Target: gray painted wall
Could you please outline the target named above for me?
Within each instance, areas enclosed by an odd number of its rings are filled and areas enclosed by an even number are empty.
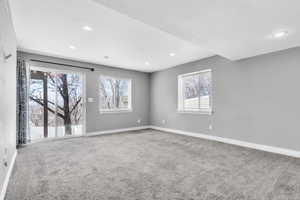
[[[7,161],[9,166],[16,149],[16,139],[15,135],[16,129],[16,41],[15,34],[12,23],[10,13],[8,9],[8,5],[7,0],[0,0],[0,92],[1,96],[0,101],[0,193],[2,188],[5,177],[9,168],[4,166],[4,162]],[[4,62],[3,55],[4,51],[7,54],[12,54],[12,57],[5,61]]]
[[[151,121],[152,125],[175,129],[183,130],[245,141],[250,142],[292,149],[296,150],[300,150],[300,92],[299,88],[300,84],[300,48],[295,48],[287,50],[264,55],[238,61],[231,61],[221,57],[216,56],[190,63],[185,64],[166,70],[151,74]],[[182,114],[176,112],[177,106],[177,75],[207,68],[212,69],[213,89],[213,109],[215,113],[212,115]],[[210,123],[214,129],[209,130]],[[162,120],[166,120],[166,124],[162,124]]]
[[[86,70],[84,70],[86,73],[86,93],[88,97],[94,98],[94,103],[87,103],[86,130],[88,132],[95,132],[108,130],[113,129],[119,129],[139,126],[136,120],[141,119],[141,123],[140,126],[147,125],[149,124],[149,111],[150,105],[149,101],[150,97],[150,74],[141,72],[134,71],[87,63],[74,61],[46,56],[39,55],[22,52],[18,52],[18,56],[26,60],[31,65],[39,67],[49,67],[63,69],[71,69],[68,68],[50,64],[44,64],[35,62],[31,62],[30,59],[38,59],[48,61],[57,62],[76,65],[87,67],[94,67],[97,69],[93,72]],[[99,114],[99,90],[98,81],[100,75],[107,75],[115,77],[128,78],[132,79],[132,105],[133,111],[128,113],[113,113]]]

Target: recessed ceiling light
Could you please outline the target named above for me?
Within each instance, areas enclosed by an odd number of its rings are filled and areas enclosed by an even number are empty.
[[[89,26],[83,26],[82,29],[86,31],[92,31],[93,29]]]
[[[151,64],[147,61],[146,60],[145,65],[149,65]]]
[[[277,39],[286,37],[288,35],[288,31],[284,30],[282,31],[280,31],[273,33],[273,38],[276,38]]]
[[[177,54],[173,53],[168,54],[172,57],[173,57]]]
[[[75,46],[71,45],[68,47],[73,50],[76,50],[77,48]]]

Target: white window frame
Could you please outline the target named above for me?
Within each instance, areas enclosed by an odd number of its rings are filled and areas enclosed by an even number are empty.
[[[205,114],[210,115],[213,113],[212,108],[212,77],[211,78],[211,83],[209,101],[209,108],[207,109],[200,108],[198,109],[186,109],[184,108],[184,104],[183,85],[183,78],[189,76],[204,73],[210,72],[212,76],[212,69],[205,69],[203,70],[197,71],[195,72],[178,75],[178,95],[177,112],[180,113],[199,114]],[[200,104],[200,101],[199,102]]]
[[[83,116],[82,132],[82,136],[83,136],[87,135],[86,128],[86,119],[87,115],[86,108],[87,108],[86,103],[86,84],[87,86],[86,79],[86,73],[83,71],[71,69],[64,69],[55,67],[51,67],[39,66],[37,63],[31,64],[32,63],[28,64],[26,68],[27,70],[27,75],[26,73],[27,79],[27,88],[30,88],[30,79],[31,81],[30,75],[30,71],[33,70],[46,72],[65,73],[69,73],[78,74],[82,76],[82,93],[83,101],[82,99],[83,107],[83,112],[82,110]],[[27,110],[28,108],[27,117],[28,117],[27,124],[27,129],[28,133],[30,133],[29,118],[30,113],[29,108],[29,92],[27,92]],[[73,135],[69,136],[49,138],[45,138],[41,140],[53,140],[61,138],[80,137],[80,134],[79,136]],[[57,126],[55,131],[57,132]],[[33,141],[38,141],[39,139],[35,140]],[[57,103],[56,101],[55,104]]]
[[[99,110],[100,114],[113,113],[125,113],[132,112],[132,79],[128,78],[117,77],[104,75],[100,75],[99,78],[98,83],[99,101]],[[101,101],[100,86],[100,82],[102,78],[107,78],[119,80],[124,80],[129,81],[128,90],[128,108],[110,109],[101,109]]]

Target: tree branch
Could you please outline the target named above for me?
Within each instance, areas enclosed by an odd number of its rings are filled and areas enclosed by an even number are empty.
[[[106,92],[105,87],[101,79],[100,81],[101,87],[100,88],[102,91],[103,95],[105,99],[105,102],[108,108],[110,109],[111,108],[110,104],[107,100],[108,96]]]
[[[55,106],[55,103],[51,101],[47,100],[47,102]],[[61,106],[57,105],[56,106],[63,111],[63,108]],[[39,98],[39,100],[40,100],[40,99]]]
[[[72,113],[81,101],[82,98],[80,97],[76,102],[72,109],[71,109],[70,113]]]
[[[42,106],[44,107],[44,103],[43,103],[38,99],[36,99],[32,97],[30,97],[30,99]],[[55,114],[55,111],[52,109],[48,107],[47,106],[48,111],[49,111],[54,114]],[[62,114],[57,112],[57,116],[62,117],[60,118],[64,119],[64,115],[62,115]]]
[[[57,82],[59,81],[56,81],[50,73],[47,73],[48,76],[52,82],[54,87],[57,86],[55,87],[59,90],[58,91],[62,97],[63,99],[64,97],[64,96],[63,92],[61,88],[61,85]],[[64,109],[60,107],[61,111],[62,110]]]

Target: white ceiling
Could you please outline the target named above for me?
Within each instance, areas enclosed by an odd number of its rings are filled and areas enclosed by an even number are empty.
[[[19,49],[51,55],[109,65],[118,67],[150,72],[163,69],[216,54],[235,60],[293,47],[300,46],[300,0],[230,0],[226,1],[216,0],[191,0],[187,1],[177,0],[93,0],[10,0],[15,28],[19,44]],[[280,30],[287,30],[289,34],[286,38],[279,39],[269,38],[273,33]],[[86,24],[92,27],[94,31],[86,32],[80,28]],[[77,50],[70,50],[69,45],[77,46]],[[169,56],[170,53],[176,53],[174,57]],[[110,59],[105,59],[106,54]],[[149,61],[150,65],[144,63]]]
[[[94,0],[94,1],[126,14],[131,17],[139,20],[184,39],[192,42],[214,53],[230,59],[235,60],[298,46],[300,45],[300,0],[190,0],[186,1],[180,0],[132,0],[128,1],[116,0]],[[272,40],[268,38],[269,35],[281,29],[288,30],[290,34],[287,38],[280,40]]]
[[[90,0],[11,0],[11,5],[13,19],[18,41],[18,49],[32,52],[39,53],[95,63],[136,70],[150,72],[163,69],[183,63],[212,55],[212,54],[198,46],[136,20],[128,17],[102,5],[96,3]],[[93,31],[89,32],[81,30],[84,25],[92,26]],[[76,46],[76,50],[69,49],[70,45]],[[177,53],[174,57],[169,56],[170,53]],[[105,59],[104,56],[109,56],[109,59]],[[151,63],[147,66],[145,62]]]

